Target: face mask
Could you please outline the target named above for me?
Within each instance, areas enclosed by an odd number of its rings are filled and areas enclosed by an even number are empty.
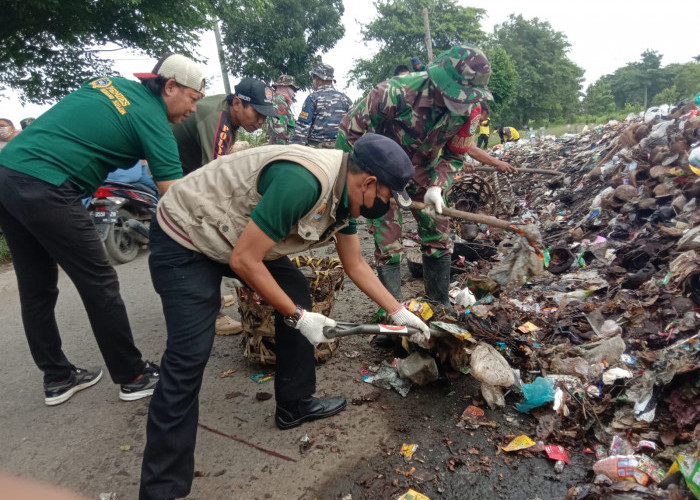
[[[9,141],[9,140],[12,136],[14,132],[14,127],[10,126],[0,126],[0,140],[5,141]]]
[[[364,192],[363,195],[363,204],[360,208],[360,215],[367,219],[376,219],[384,216],[388,212],[390,207],[390,203],[383,200],[376,195],[372,207],[367,207],[364,203]]]

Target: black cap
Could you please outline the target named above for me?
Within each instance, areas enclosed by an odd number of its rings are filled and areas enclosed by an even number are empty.
[[[366,133],[355,142],[353,151],[350,155],[350,159],[365,171],[377,177],[379,183],[390,188],[397,203],[403,209],[410,208],[411,200],[405,189],[407,184],[414,177],[415,169],[405,151],[393,140],[381,135],[372,133]]]
[[[243,78],[234,88],[235,93],[234,95],[242,100],[250,103],[256,111],[265,116],[276,116],[276,111],[272,103],[273,96],[273,92],[272,88],[267,86],[264,82],[253,78]]]

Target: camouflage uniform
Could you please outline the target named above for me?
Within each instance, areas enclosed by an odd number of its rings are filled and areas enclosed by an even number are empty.
[[[282,145],[287,144],[289,139],[294,132],[296,124],[295,120],[291,112],[291,108],[285,96],[277,94],[273,99],[273,102],[277,111],[277,116],[273,117],[269,117],[266,121],[266,129],[269,140],[269,144],[278,145]]]
[[[352,105],[350,98],[338,90],[331,84],[319,85],[306,99],[298,118],[295,132],[289,140],[289,144],[299,144],[322,148],[334,148],[339,124]],[[322,63],[313,73],[323,80],[333,80],[333,68]]]
[[[492,96],[483,86],[490,73],[490,66],[482,52],[472,47],[457,46],[439,56],[424,72],[414,73],[380,83],[344,117],[340,125],[336,147],[350,152],[354,142],[366,132],[374,132],[393,138],[411,158],[417,172],[407,190],[414,200],[422,201],[428,187],[438,186],[445,190],[450,186],[456,173],[462,169],[464,154],[473,141],[473,130],[478,124],[478,113],[474,114],[471,104]],[[375,255],[377,266],[399,262],[402,250],[401,231],[402,215],[393,204],[390,210],[383,218],[370,221],[370,230],[375,240]],[[414,210],[424,256],[439,258],[452,252],[449,219],[434,220],[421,211]],[[468,105],[460,115],[435,102],[436,85],[442,90],[451,107]],[[463,132],[471,129],[471,136]],[[454,79],[462,80],[455,84]],[[471,74],[471,79],[464,78]]]
[[[294,93],[299,89],[296,84],[293,76],[283,74],[279,78],[273,85],[276,91],[273,102],[277,112],[277,116],[269,117],[266,121],[266,132],[269,138],[269,144],[276,145],[282,145],[287,144],[289,139],[295,130],[296,122],[291,112],[291,106]],[[278,87],[289,87],[291,94],[291,98],[284,94]]]

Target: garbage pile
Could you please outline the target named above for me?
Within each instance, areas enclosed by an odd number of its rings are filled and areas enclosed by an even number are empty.
[[[461,334],[433,345],[432,352],[444,369],[467,371],[480,381],[483,400],[493,409],[514,404],[540,421],[529,451],[557,446],[596,455],[592,484],[572,489],[571,498],[585,498],[590,492],[631,491],[652,495],[644,498],[667,498],[674,487],[700,495],[700,271],[700,171],[693,166],[700,142],[700,114],[693,103],[666,116],[657,116],[646,122],[637,117],[558,139],[524,143],[494,151],[515,166],[559,171],[561,176],[526,175],[495,185],[466,176],[458,180],[447,197],[457,209],[488,212],[496,207],[515,224],[538,224],[542,235],[545,272],[522,283],[497,281],[494,269],[520,241],[501,230],[455,221],[456,248],[453,258],[453,311],[438,311],[429,321],[454,323]],[[556,460],[559,469],[569,462],[560,454]]]

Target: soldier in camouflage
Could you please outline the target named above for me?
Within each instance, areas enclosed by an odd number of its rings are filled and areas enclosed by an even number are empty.
[[[340,125],[336,147],[350,152],[354,142],[366,132],[378,133],[394,139],[410,157],[417,171],[408,190],[412,198],[433,206],[423,211],[413,210],[422,244],[424,276],[426,295],[430,300],[449,306],[448,290],[452,248],[449,220],[440,216],[444,204],[443,193],[451,184],[456,173],[462,170],[474,172],[473,166],[463,162],[465,153],[484,163],[495,166],[501,171],[510,172],[516,170],[507,163],[494,158],[472,146],[474,133],[478,126],[480,110],[475,108],[478,101],[493,98],[486,86],[490,76],[491,67],[483,52],[473,46],[461,45],[444,52],[423,71],[380,83],[344,117]],[[383,218],[370,221],[370,230],[375,240],[375,254],[378,274],[385,287],[401,300],[400,264],[402,249],[401,214],[394,206]]]
[[[277,112],[276,116],[267,118],[266,129],[269,140],[269,144],[275,145],[282,145],[287,144],[290,137],[293,133],[295,129],[296,123],[292,114],[291,105],[294,100],[295,93],[300,89],[296,84],[293,76],[283,74],[279,78],[273,85],[275,92],[273,103]]]
[[[311,72],[314,91],[308,96],[303,105],[302,110],[298,118],[295,132],[289,140],[289,144],[298,144],[321,148],[334,148],[337,135],[339,123],[352,105],[350,98],[333,87],[334,77],[334,71],[332,67],[326,64],[321,64]]]

